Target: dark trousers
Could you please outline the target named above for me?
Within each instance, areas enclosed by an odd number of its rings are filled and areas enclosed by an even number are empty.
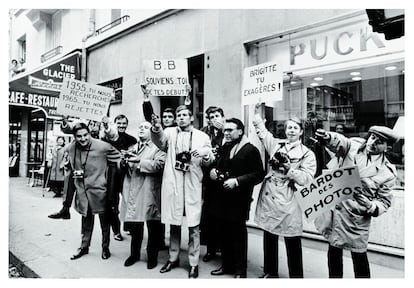
[[[114,234],[119,234],[120,232],[120,226],[119,213],[117,207],[114,209],[108,209],[107,211],[110,224],[111,227]]]
[[[62,195],[62,193],[64,186],[64,181],[49,180],[49,186],[53,192],[57,195]]]
[[[209,219],[207,219],[204,227],[204,231],[201,232],[206,234],[204,235],[205,239],[207,248],[207,252],[210,253],[215,254],[219,248],[220,250],[221,248],[221,238],[218,236],[220,235],[219,222],[215,217],[209,216]]]
[[[297,237],[284,237],[285,244],[286,248],[288,265],[289,275],[290,278],[303,278],[303,269],[302,252],[301,239],[298,235]],[[278,276],[278,235],[273,234],[266,231],[264,231],[263,241],[264,253],[264,273],[266,273],[274,276]]]
[[[343,278],[343,249],[339,248],[329,245],[328,252],[328,260],[329,278]],[[352,259],[353,263],[354,273],[355,278],[370,278],[370,269],[367,254],[367,252],[358,253],[356,252],[351,252]]]
[[[120,193],[122,193],[122,188],[123,184],[124,174],[120,171],[113,165],[109,165],[107,172],[107,186],[108,204],[109,208],[107,211],[111,227],[114,234],[120,234],[120,228],[119,211],[118,207],[119,205]]]
[[[235,222],[229,222],[221,220],[220,225],[220,233],[222,236],[221,244],[222,243],[221,251],[222,261],[222,267],[227,273],[234,274],[246,275],[247,269],[247,250],[248,246],[247,237],[247,230],[245,221]]]
[[[90,246],[91,239],[94,226],[94,218],[95,218],[91,211],[90,207],[88,207],[88,211],[86,217],[82,216],[81,228],[82,238],[81,248],[85,248]],[[102,234],[102,248],[109,248],[110,238],[110,226],[108,218],[105,212],[101,214],[99,214],[100,223]]]
[[[158,256],[159,244],[162,232],[162,226],[160,220],[150,220],[146,222],[148,231],[147,252],[148,261],[156,261]],[[140,253],[144,232],[144,222],[126,222],[124,224],[125,230],[130,231],[131,235],[131,256],[135,257],[140,258]]]

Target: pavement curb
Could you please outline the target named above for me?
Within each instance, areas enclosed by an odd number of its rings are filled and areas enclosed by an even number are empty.
[[[26,278],[41,278],[38,274],[31,269],[22,261],[17,257],[10,251],[9,252],[9,264],[13,264],[15,266],[23,273],[25,279]]]

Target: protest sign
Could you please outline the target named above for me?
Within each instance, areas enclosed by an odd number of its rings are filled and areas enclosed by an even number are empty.
[[[145,60],[144,63],[145,74],[144,79],[149,96],[187,96],[186,87],[189,83],[188,78],[188,68],[186,59],[175,59],[171,60]]]
[[[362,193],[362,188],[358,168],[354,166],[354,167],[339,168],[335,170],[328,170],[318,177],[313,180],[309,185],[303,186],[295,192],[295,196],[301,207],[304,218],[309,222],[329,210],[335,205],[346,199],[353,197],[352,193]]]
[[[59,114],[77,117],[97,121],[101,121],[103,117],[107,115],[108,108],[113,95],[113,89],[80,81],[72,79],[65,78],[62,83],[62,88],[60,93],[57,111]]]
[[[280,65],[272,62],[262,64],[245,68],[243,73],[242,96],[242,104],[244,105],[255,104],[259,102],[266,102],[279,101],[283,99],[283,73]]]

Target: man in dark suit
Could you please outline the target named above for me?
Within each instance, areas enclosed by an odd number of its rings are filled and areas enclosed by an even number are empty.
[[[203,180],[203,203],[200,227],[201,233],[201,245],[207,245],[207,252],[202,258],[204,262],[208,262],[214,258],[218,250],[221,249],[221,246],[218,228],[218,221],[215,216],[215,202],[217,202],[219,197],[214,181],[210,179],[209,174],[210,170],[215,166],[216,162],[210,167],[206,167],[202,170],[204,175]],[[209,136],[215,157],[217,162],[217,152],[223,144],[224,136],[223,132],[224,122],[225,121],[223,109],[215,106],[209,106],[206,111],[206,117],[208,121],[208,125],[200,129]]]
[[[247,233],[246,220],[248,220],[251,200],[254,186],[262,181],[265,174],[260,154],[257,148],[250,143],[244,133],[244,125],[239,119],[231,118],[226,120],[224,127],[224,135],[226,143],[222,147],[219,152],[220,156],[217,164],[217,168],[212,169],[210,173],[210,178],[216,182],[216,186],[221,196],[220,201],[216,201],[217,218],[219,219],[222,241],[222,266],[218,269],[211,272],[212,275],[234,274],[235,278],[245,278],[247,267]]]

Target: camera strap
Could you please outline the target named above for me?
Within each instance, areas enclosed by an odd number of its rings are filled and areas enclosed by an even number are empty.
[[[85,159],[85,162],[82,162],[82,154],[81,151],[79,155],[80,159],[81,169],[84,170],[85,170],[85,168],[87,161],[90,150],[90,149],[92,142],[88,145],[87,152]],[[77,144],[75,144],[75,148],[74,163],[75,161],[74,165],[76,171],[77,151]]]
[[[180,153],[178,151],[178,136],[180,132],[182,133],[183,131],[180,131],[178,127],[177,130],[177,135],[175,141],[175,147],[176,153]],[[187,151],[191,152],[192,148],[192,142],[193,130],[192,129],[190,133],[189,146],[189,150]],[[179,151],[182,152],[184,151]]]

